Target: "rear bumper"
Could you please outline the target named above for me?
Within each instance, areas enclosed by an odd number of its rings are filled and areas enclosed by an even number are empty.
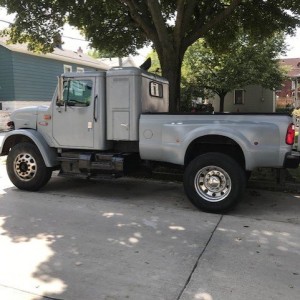
[[[299,167],[300,159],[300,153],[295,151],[291,151],[293,152],[287,154],[285,158],[284,164],[284,168],[297,168]]]

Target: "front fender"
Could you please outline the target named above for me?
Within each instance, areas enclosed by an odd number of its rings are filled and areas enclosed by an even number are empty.
[[[47,167],[53,167],[58,165],[57,156],[55,148],[50,148],[43,136],[37,131],[32,129],[17,129],[19,130],[14,130],[7,133],[4,138],[0,150],[0,156],[7,155],[10,149],[15,145],[21,142],[29,141],[36,145],[40,152]]]

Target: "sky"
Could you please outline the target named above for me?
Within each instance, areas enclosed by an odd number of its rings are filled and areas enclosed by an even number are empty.
[[[286,38],[286,42],[288,46],[288,48],[287,57],[294,58],[299,58],[300,56],[300,28],[298,28],[295,36],[289,36]]]
[[[84,40],[84,38],[77,29],[68,25],[65,25],[62,39],[64,43],[62,47],[69,50],[76,51],[80,46],[85,53],[87,53],[89,49],[89,42]],[[284,57],[296,58],[300,57],[300,28],[298,28],[295,36],[287,36],[286,41],[288,48],[287,55]],[[15,16],[11,15],[7,15],[5,8],[0,8],[0,30],[5,28],[10,24],[6,22],[13,22]],[[137,63],[141,63],[145,60],[147,55],[151,51],[152,50],[148,48],[144,48],[139,51],[140,56],[136,57]]]

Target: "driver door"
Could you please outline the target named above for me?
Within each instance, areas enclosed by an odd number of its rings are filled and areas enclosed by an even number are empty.
[[[63,99],[58,99],[56,103],[53,107],[53,137],[59,146],[63,148],[85,148],[92,149],[94,146],[94,116],[95,82],[94,78],[67,78],[63,84]]]

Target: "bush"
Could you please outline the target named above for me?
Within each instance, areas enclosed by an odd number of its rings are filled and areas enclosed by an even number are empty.
[[[295,109],[294,109],[292,113],[293,116],[297,118],[300,118],[300,107],[299,107]]]
[[[292,114],[293,108],[290,107],[286,107],[282,108],[284,107],[278,108],[277,106],[276,111],[276,113],[287,113],[291,115]]]

